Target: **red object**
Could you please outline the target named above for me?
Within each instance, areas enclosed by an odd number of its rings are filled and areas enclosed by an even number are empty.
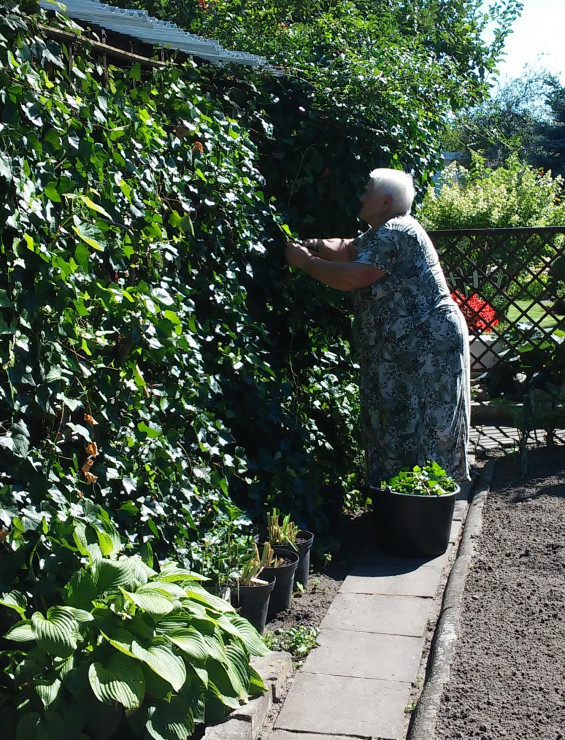
[[[205,0],[198,0],[203,9],[206,10],[207,8]]]
[[[468,298],[458,291],[454,291],[451,296],[458,305],[466,320],[470,332],[476,334],[492,332],[492,328],[499,323],[497,318],[495,309],[477,294],[474,294]]]

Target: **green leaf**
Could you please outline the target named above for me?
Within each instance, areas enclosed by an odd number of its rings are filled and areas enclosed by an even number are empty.
[[[149,717],[146,724],[147,733],[155,740],[185,740],[193,733],[194,729],[193,713],[190,705],[188,701],[182,697],[173,697],[170,702],[156,702],[149,712]]]
[[[178,648],[190,658],[198,660],[206,660],[208,653],[207,645],[199,632],[193,626],[185,629],[179,628],[169,631],[165,633],[166,638],[176,645]]]
[[[13,609],[22,617],[24,616],[27,605],[27,600],[24,594],[17,591],[11,591],[11,592],[2,594],[0,597],[0,605]]]
[[[152,583],[141,586],[134,592],[121,588],[121,590],[128,600],[154,617],[159,617],[167,614],[171,612],[175,606],[176,599]]]
[[[36,635],[30,620],[24,620],[11,627],[4,636],[6,638],[18,642],[24,642],[36,639]]]
[[[61,202],[61,197],[57,189],[57,183],[53,181],[47,184],[44,188],[44,193],[51,201],[56,202]]]
[[[142,666],[138,661],[122,653],[113,653],[105,665],[99,662],[95,662],[89,666],[89,680],[93,691],[99,700],[109,705],[115,701],[121,704],[127,709],[135,709],[141,706],[145,692],[145,683]]]
[[[104,238],[102,232],[93,225],[79,222],[79,224],[72,226],[73,231],[87,244],[98,251],[103,251],[106,247],[106,243]]]
[[[79,629],[79,624],[68,607],[54,606],[49,608],[45,617],[40,612],[36,612],[32,615],[31,620],[38,644],[43,650],[52,655],[65,658],[71,655],[78,645]]]
[[[186,594],[191,598],[209,608],[219,612],[233,612],[235,611],[232,605],[228,602],[208,592],[203,588],[196,584],[192,584],[185,587]]]
[[[228,619],[237,630],[237,634],[251,654],[255,656],[262,656],[266,655],[270,652],[264,641],[257,631],[249,621],[236,614],[223,617],[218,621]]]
[[[147,582],[147,577],[138,569],[137,564],[133,558],[124,558],[116,561],[106,559],[94,562],[91,567],[93,582],[99,595],[108,590],[115,590],[121,587],[128,587],[139,581],[143,578]]]
[[[42,702],[45,708],[49,707],[54,702],[58,695],[62,684],[61,680],[55,679],[34,678],[32,685]]]
[[[145,663],[158,675],[165,680],[169,682],[175,691],[179,691],[185,682],[186,678],[186,667],[182,658],[174,653],[169,644],[164,641],[160,642],[155,642],[146,649],[134,641],[132,645],[132,652],[134,656]]]
[[[159,580],[167,582],[169,581],[173,582],[177,581],[209,581],[209,578],[180,567],[175,562],[170,562],[163,565],[159,574]]]

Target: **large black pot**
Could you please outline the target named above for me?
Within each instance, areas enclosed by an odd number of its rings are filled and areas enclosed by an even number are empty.
[[[314,538],[314,534],[305,530],[300,530],[297,535],[296,549],[290,545],[279,546],[289,551],[294,552],[298,552],[299,562],[294,577],[294,581],[295,587],[298,583],[304,587],[307,586],[310,567],[310,552]]]
[[[268,582],[264,585],[259,584],[245,585],[240,585],[232,590],[232,604],[239,612],[244,617],[252,624],[259,633],[263,633],[266,623],[270,598],[276,583],[276,579],[274,575],[269,576],[265,575],[263,570],[260,575],[260,579]]]
[[[438,496],[404,494],[388,488],[382,490],[371,488],[378,545],[387,553],[409,557],[435,557],[445,552],[448,547],[455,502],[460,490],[458,485],[454,492]]]
[[[276,556],[285,559],[286,563],[281,566],[264,568],[261,572],[261,577],[268,581],[272,577],[276,578],[275,586],[271,595],[267,616],[268,621],[279,612],[289,608],[291,604],[292,595],[294,580],[294,576],[298,566],[299,560],[298,553],[290,551],[280,546],[274,546],[273,549]]]

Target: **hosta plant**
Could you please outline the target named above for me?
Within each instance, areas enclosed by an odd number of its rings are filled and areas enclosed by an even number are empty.
[[[253,627],[226,602],[205,591],[201,577],[169,561],[157,573],[136,556],[102,557],[91,548],[89,563],[77,569],[61,592],[59,603],[43,610],[29,610],[23,593],[15,590],[2,595],[0,604],[11,611],[16,619],[4,636],[0,658],[3,669],[3,701],[0,716],[4,740],[51,738],[74,740],[121,738],[154,738],[158,740],[181,740],[190,736],[196,724],[221,717],[228,709],[237,707],[265,689],[262,680],[249,663],[249,656],[266,654],[266,647]],[[86,541],[79,536],[76,540],[83,548]]]

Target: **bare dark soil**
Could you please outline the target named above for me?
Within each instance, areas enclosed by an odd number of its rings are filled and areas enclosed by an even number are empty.
[[[528,469],[525,479],[520,479],[520,459],[514,455],[497,461],[490,493],[485,504],[483,528],[465,590],[462,616],[450,681],[444,691],[437,723],[436,737],[451,740],[564,740],[565,730],[565,447],[555,447],[528,452]]]

